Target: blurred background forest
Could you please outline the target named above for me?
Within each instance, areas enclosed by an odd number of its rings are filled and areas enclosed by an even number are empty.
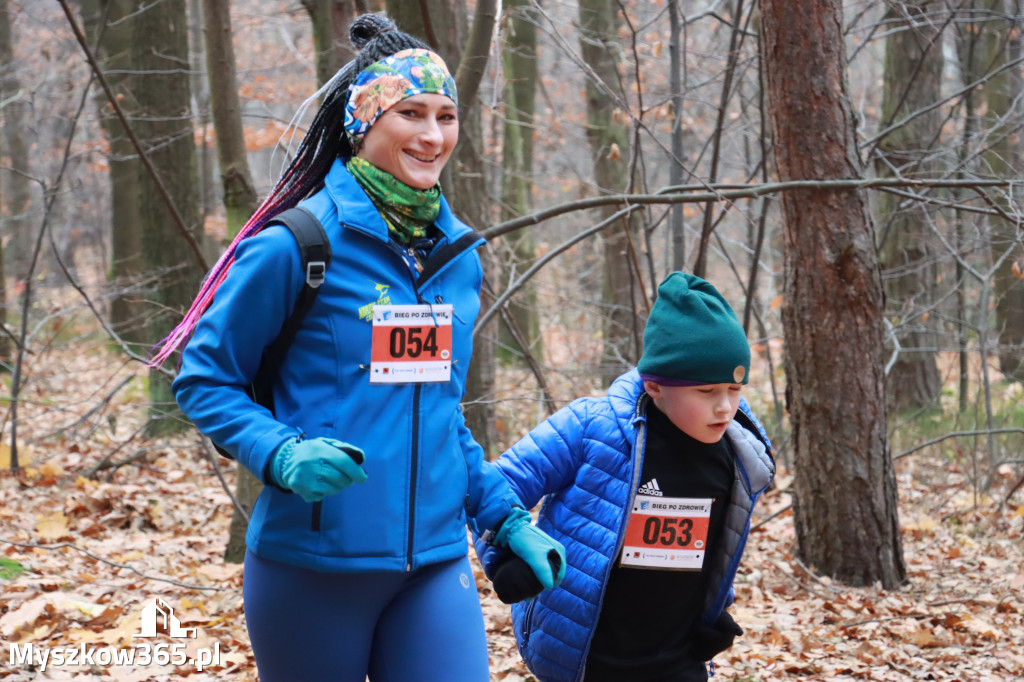
[[[456,213],[486,236],[484,298],[465,410],[471,429],[492,457],[574,397],[598,392],[640,357],[643,325],[661,278],[676,268],[706,276],[725,293],[747,330],[755,355],[747,398],[774,441],[781,483],[768,497],[764,521],[786,526],[786,563],[809,584],[895,591],[930,573],[914,559],[921,543],[943,531],[1012,542],[971,567],[1016,564],[1024,519],[1024,236],[1020,179],[1024,152],[1023,3],[1012,0],[819,1],[779,0],[0,0],[0,199],[3,398],[0,563],[10,602],[0,599],[0,637],[21,642],[44,621],[18,610],[46,596],[48,569],[81,560],[122,574],[154,546],[130,533],[192,528],[180,547],[195,549],[206,536],[218,542],[195,562],[231,591],[246,517],[259,485],[216,456],[176,411],[168,388],[175,366],[147,369],[148,350],[176,324],[209,267],[276,180],[307,121],[292,118],[299,105],[352,56],[346,28],[359,12],[384,11],[437,48],[457,74],[462,138],[441,183]],[[979,602],[1019,635],[1024,611],[1019,560],[990,602]],[[51,603],[48,637],[67,633],[70,621]],[[996,626],[967,632],[998,652]],[[969,646],[939,637],[919,647]],[[146,573],[182,576],[167,562]],[[167,502],[199,497],[192,512]],[[1024,673],[1020,656],[1004,669]]]

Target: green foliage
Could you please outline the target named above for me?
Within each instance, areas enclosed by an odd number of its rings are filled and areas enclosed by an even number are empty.
[[[22,565],[16,561],[6,558],[0,557],[0,580],[9,580],[17,577],[27,572],[27,569]]]

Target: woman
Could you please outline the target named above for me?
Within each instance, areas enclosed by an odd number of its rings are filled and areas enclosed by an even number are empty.
[[[557,585],[564,573],[564,549],[537,529],[466,428],[459,406],[469,363],[482,269],[475,249],[483,242],[451,213],[437,182],[460,131],[455,83],[441,58],[382,16],[364,14],[350,28],[350,38],[361,53],[326,85],[324,100],[293,161],[270,196],[215,267],[181,326],[166,340],[159,361],[191,333],[173,389],[179,404],[196,426],[267,484],[254,507],[247,534],[244,589],[246,620],[262,682],[321,680],[488,680],[487,653],[481,609],[467,555],[466,523],[526,560],[546,587]],[[267,221],[300,201],[326,228],[334,254],[319,293],[282,362],[273,390],[274,413],[253,403],[244,390],[291,311],[305,278],[296,241],[285,228]]]

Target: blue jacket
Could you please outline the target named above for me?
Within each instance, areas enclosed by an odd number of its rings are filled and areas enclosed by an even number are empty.
[[[273,390],[275,414],[253,403],[244,391],[257,371],[264,348],[273,342],[292,309],[304,281],[298,245],[286,227],[271,226],[238,244],[235,261],[183,353],[181,369],[172,387],[179,405],[199,429],[267,484],[256,502],[247,532],[247,548],[264,558],[323,571],[403,571],[465,555],[467,514],[480,532],[498,525],[518,500],[466,428],[460,406],[472,349],[472,328],[478,312],[482,268],[475,250],[484,240],[470,239],[467,249],[445,255],[439,271],[419,281],[389,234],[385,222],[342,162],[337,160],[327,175],[324,188],[301,204],[316,215],[328,233],[334,255],[318,297],[305,318],[282,364]],[[453,304],[452,378],[448,383],[369,384],[372,306],[429,303]],[[314,505],[268,481],[268,466],[276,448],[292,436],[337,438],[364,449],[368,479]],[[473,231],[455,218],[443,199],[437,224],[442,236],[431,256]]]
[[[560,587],[542,592],[536,599],[511,606],[518,649],[532,672],[543,682],[574,682],[581,680],[609,576],[622,547],[625,531],[642,466],[646,429],[647,397],[636,369],[616,379],[605,397],[578,399],[544,422],[502,455],[497,464],[526,508],[531,508],[544,498],[536,525],[565,545],[568,567]],[[750,516],[757,498],[774,477],[774,465],[762,427],[749,414],[749,406],[741,400],[741,407],[758,429],[763,441],[734,420],[725,433],[737,454],[735,480],[726,519],[723,542],[711,561],[710,584],[701,620],[710,625],[732,600],[732,585],[750,527]],[[490,570],[498,558],[496,549],[476,543],[486,570]]]

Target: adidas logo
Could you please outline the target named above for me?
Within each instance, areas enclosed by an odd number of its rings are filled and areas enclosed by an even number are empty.
[[[638,491],[639,494],[654,496],[663,496],[663,492],[661,490],[655,477],[647,483],[641,486]]]

